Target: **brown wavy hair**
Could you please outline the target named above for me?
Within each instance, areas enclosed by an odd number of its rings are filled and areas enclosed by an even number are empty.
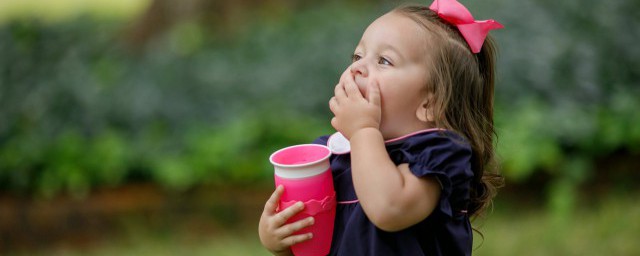
[[[433,66],[428,74],[426,91],[433,95],[429,103],[432,109],[436,127],[444,128],[458,133],[467,139],[471,145],[473,153],[472,160],[472,165],[474,176],[470,190],[470,200],[468,208],[468,214],[473,217],[480,216],[491,203],[499,188],[505,184],[503,178],[497,171],[497,165],[495,159],[494,143],[495,131],[493,119],[493,112],[496,48],[492,38],[488,35],[479,53],[473,54],[457,28],[443,20],[434,12],[423,6],[410,5],[397,8],[393,11],[402,14],[413,20],[430,32],[425,34],[429,47],[428,56]]]

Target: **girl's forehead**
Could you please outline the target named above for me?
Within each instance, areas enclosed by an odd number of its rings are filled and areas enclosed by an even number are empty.
[[[425,57],[425,51],[428,47],[428,31],[412,19],[402,14],[395,12],[390,12],[380,17],[370,24],[365,31],[359,44],[360,46],[368,48],[374,48],[386,45],[394,48],[407,58]]]

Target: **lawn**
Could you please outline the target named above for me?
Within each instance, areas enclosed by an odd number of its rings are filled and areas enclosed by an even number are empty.
[[[640,234],[640,204],[637,203],[638,193],[621,196],[608,196],[582,204],[570,218],[562,219],[546,212],[541,207],[521,206],[514,202],[496,204],[494,211],[488,218],[481,222],[484,241],[477,235],[474,255],[490,255],[494,256],[507,255],[640,255],[640,245],[636,242]],[[255,231],[255,221],[250,221],[235,228],[231,227],[222,232],[199,232],[197,227],[175,229],[149,229],[139,225],[133,220],[126,224],[122,234],[91,245],[78,248],[69,247],[14,253],[16,255],[170,255],[269,255],[261,247]]]

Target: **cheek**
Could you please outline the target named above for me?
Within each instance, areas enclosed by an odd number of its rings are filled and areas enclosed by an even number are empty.
[[[408,103],[406,98],[400,93],[396,90],[391,90],[388,88],[381,88],[381,103],[383,120],[384,119],[388,120],[400,118],[406,116],[407,108]]]
[[[420,90],[393,85],[393,88],[389,88],[392,86],[381,86],[381,98],[383,117],[387,117],[384,119],[406,118],[415,116],[415,112],[421,103],[423,98]]]
[[[409,106],[416,106],[421,99],[425,82],[423,78],[414,74],[406,72],[396,74],[393,76],[380,76],[375,78],[380,87],[381,98],[383,110],[386,109],[389,111],[408,111]],[[398,115],[403,113],[394,113]]]

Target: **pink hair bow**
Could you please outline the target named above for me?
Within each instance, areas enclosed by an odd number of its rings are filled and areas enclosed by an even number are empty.
[[[480,50],[486,37],[490,30],[499,29],[503,28],[503,25],[491,19],[489,20],[481,20],[479,21],[475,20],[467,8],[455,0],[436,0],[430,5],[429,9],[437,13],[439,17],[456,26],[470,47],[473,53],[478,53]]]

